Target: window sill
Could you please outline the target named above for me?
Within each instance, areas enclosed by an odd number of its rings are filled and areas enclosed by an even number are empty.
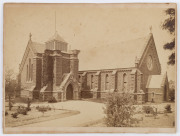
[[[33,83],[33,81],[26,81],[26,83]]]

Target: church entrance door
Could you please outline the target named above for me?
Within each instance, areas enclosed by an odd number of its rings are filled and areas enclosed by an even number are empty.
[[[70,84],[69,84],[66,90],[66,99],[68,100],[72,100],[73,98],[73,86]]]

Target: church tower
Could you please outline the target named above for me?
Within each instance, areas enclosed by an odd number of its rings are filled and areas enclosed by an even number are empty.
[[[49,50],[60,50],[66,52],[67,52],[68,48],[68,43],[59,35],[57,31],[56,31],[54,35],[52,35],[54,36],[50,38],[46,43],[46,49]]]

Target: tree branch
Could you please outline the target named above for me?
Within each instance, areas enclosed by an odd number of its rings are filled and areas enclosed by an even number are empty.
[[[169,43],[167,43],[162,47],[165,49],[173,50],[175,47],[175,39],[173,39],[173,41]]]

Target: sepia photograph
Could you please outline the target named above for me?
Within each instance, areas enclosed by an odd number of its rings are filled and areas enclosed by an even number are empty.
[[[88,3],[45,3],[5,3],[3,9],[3,69],[4,73],[3,78],[3,132],[7,134],[44,133],[175,133],[177,125],[177,111],[176,107],[177,101],[177,29],[177,5],[174,3],[131,3],[127,4],[123,3]]]

